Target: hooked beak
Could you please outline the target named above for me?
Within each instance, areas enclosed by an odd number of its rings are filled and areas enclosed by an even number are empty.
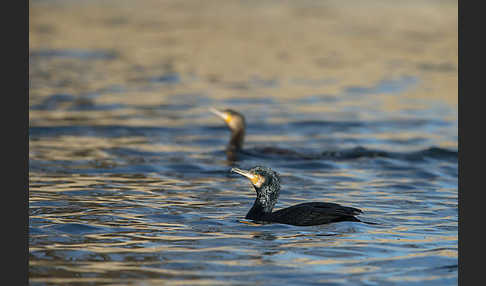
[[[238,168],[232,168],[231,171],[239,174],[249,179],[252,183],[252,184],[256,185],[260,180],[260,176],[255,174],[253,174],[248,171],[243,170]]]
[[[211,112],[222,119],[226,122],[228,122],[230,118],[231,117],[227,114],[219,110],[214,108],[210,108],[209,111]]]

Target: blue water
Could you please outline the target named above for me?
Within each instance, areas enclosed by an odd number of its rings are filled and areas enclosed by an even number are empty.
[[[261,75],[242,76],[238,81],[212,80],[194,71],[178,70],[160,63],[127,63],[127,52],[116,46],[99,48],[74,48],[66,43],[63,49],[46,38],[45,46],[39,44],[30,49],[29,132],[29,277],[31,285],[401,285],[457,285],[458,275],[458,187],[457,106],[430,96],[424,86],[430,78],[412,70],[401,75],[372,79],[366,84],[345,84],[336,93],[328,86],[347,80],[323,73],[317,77]],[[230,172],[231,167],[248,169],[256,165],[264,165],[278,172],[282,179],[282,188],[276,209],[310,201],[332,202],[364,210],[359,219],[374,223],[346,222],[304,227],[279,224],[260,224],[244,219],[255,198],[255,192],[244,178]],[[230,107],[245,115],[247,126],[244,148],[237,161],[228,160],[225,151],[230,132],[221,120],[208,111],[212,107]],[[267,152],[272,147],[293,150],[292,155]],[[31,33],[46,33],[56,39],[57,26]],[[424,68],[427,72],[442,73],[447,79],[451,70]],[[171,63],[185,63],[184,58],[175,56]]]
[[[84,281],[94,284],[120,284],[142,281],[182,281],[189,284],[205,281],[210,284],[312,285],[321,283],[398,285],[423,284],[447,285],[457,283],[457,149],[440,147],[442,137],[454,142],[455,123],[433,118],[334,121],[306,114],[281,115],[275,102],[257,102],[256,107],[268,106],[273,113],[247,118],[248,129],[244,155],[236,162],[227,161],[224,150],[229,138],[229,130],[207,110],[216,100],[194,96],[194,101],[211,103],[204,106],[183,103],[148,109],[144,106],[117,105],[116,110],[134,110],[131,116],[157,121],[161,116],[168,119],[165,125],[107,125],[92,122],[69,124],[61,118],[62,123],[32,125],[29,130],[30,148],[29,173],[30,247],[30,276],[33,282],[57,281],[62,284]],[[329,201],[360,208],[364,213],[361,218],[377,225],[348,222],[306,227],[249,224],[244,218],[252,203],[255,195],[246,181],[228,172],[232,166],[250,168],[255,165],[265,165],[281,173],[283,186],[277,208],[307,201]],[[309,156],[303,158],[264,154],[261,149],[270,146],[290,149]],[[53,95],[40,104],[51,103],[50,111],[57,112],[66,97]],[[75,112],[89,118],[89,112],[109,112],[114,109],[79,110],[64,105],[66,117]],[[249,109],[243,100],[231,103],[244,114]]]

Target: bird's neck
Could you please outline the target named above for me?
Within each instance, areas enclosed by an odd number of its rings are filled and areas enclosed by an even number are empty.
[[[243,129],[239,129],[237,130],[232,130],[231,138],[229,144],[229,149],[231,149],[235,151],[241,150],[243,146],[244,138],[245,134],[245,130]]]
[[[248,219],[259,221],[265,220],[268,216],[270,216],[272,212],[272,208],[267,207],[263,205],[259,198],[256,198],[256,199],[252,207],[247,214],[245,218]]]

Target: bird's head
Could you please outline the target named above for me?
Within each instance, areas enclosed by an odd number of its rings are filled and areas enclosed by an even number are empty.
[[[251,169],[247,171],[237,168],[232,168],[231,171],[239,174],[249,179],[255,190],[257,194],[257,200],[267,212],[271,212],[277,201],[279,195],[280,189],[280,177],[278,173],[269,168],[261,166],[256,166]]]
[[[221,118],[232,131],[244,131],[245,127],[246,127],[245,120],[244,116],[238,112],[231,109],[224,109],[220,110],[220,109],[211,108],[210,111],[214,114]]]

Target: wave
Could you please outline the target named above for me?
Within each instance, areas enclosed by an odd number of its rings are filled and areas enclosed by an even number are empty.
[[[361,146],[340,150],[335,150],[323,151],[319,153],[305,153],[287,149],[271,147],[257,147],[242,151],[243,155],[274,158],[276,157],[288,159],[313,160],[320,160],[324,159],[335,160],[350,160],[364,158],[393,158],[413,161],[422,160],[429,158],[434,159],[458,159],[458,151],[437,147],[431,147],[421,150],[409,152],[393,152],[382,150],[370,149]]]

